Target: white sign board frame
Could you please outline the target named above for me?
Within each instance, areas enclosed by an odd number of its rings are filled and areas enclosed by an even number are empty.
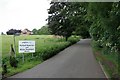
[[[19,53],[35,53],[35,41],[31,40],[20,40],[19,43]]]

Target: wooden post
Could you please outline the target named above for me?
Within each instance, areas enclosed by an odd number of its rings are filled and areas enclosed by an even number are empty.
[[[24,64],[24,53],[22,53],[23,61]]]
[[[16,44],[15,41],[16,43],[15,39],[15,35],[13,35],[14,39],[14,45],[15,57],[16,59]]]

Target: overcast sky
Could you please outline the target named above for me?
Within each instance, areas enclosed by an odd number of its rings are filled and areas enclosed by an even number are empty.
[[[37,28],[38,29],[45,25],[48,22],[44,20],[46,20],[48,16],[47,9],[49,9],[50,5],[49,2],[50,4],[50,0],[0,0],[0,32],[2,32],[7,33],[5,32],[12,28],[15,29],[22,29],[22,30],[26,28],[30,29],[31,31],[33,28]]]

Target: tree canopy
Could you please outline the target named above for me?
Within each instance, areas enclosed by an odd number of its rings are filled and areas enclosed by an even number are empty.
[[[119,30],[120,22],[120,3],[89,3],[88,12],[89,21],[92,21],[92,24],[90,28],[90,33],[93,39],[94,40],[100,43],[100,47],[101,46],[105,49],[111,49],[111,51],[120,52],[120,47],[119,49],[120,43],[120,28]],[[94,7],[95,6],[97,7]]]
[[[49,10],[48,11],[49,16],[48,19],[48,23],[50,30],[51,28],[52,34],[59,35],[61,35],[65,37],[66,37],[66,41],[68,37],[72,35],[73,31],[75,31],[78,26],[79,28],[82,24],[83,26],[86,21],[83,21],[84,17],[86,13],[86,8],[85,10],[86,5],[86,3],[74,3],[58,2],[51,2],[51,6]],[[83,6],[84,4],[85,6]]]
[[[37,30],[38,29],[33,29],[32,31],[34,35],[50,35],[51,33],[50,32],[50,28],[49,30],[48,25],[46,25],[44,26]]]
[[[53,34],[57,35],[61,35],[67,38],[73,34],[75,34],[83,36],[83,38],[85,38],[89,37],[89,33],[93,40],[94,40],[98,42],[100,46],[106,49],[111,49],[110,51],[120,52],[120,47],[119,49],[120,43],[120,8],[120,3],[116,2],[106,3],[108,2],[100,3],[102,2],[96,3],[84,3],[76,2],[78,3],[72,2],[51,2],[51,6],[49,10],[48,11],[49,15],[48,19],[48,23],[49,27]]]
[[[8,36],[9,35],[16,35],[14,34],[19,33],[20,35],[21,31],[22,30],[11,29],[6,32]]]
[[[116,60],[120,61],[120,2],[100,2],[96,2],[92,3],[92,2],[87,3],[77,2],[51,2],[51,5],[49,10],[48,11],[49,16],[48,19],[48,23],[49,27],[52,32],[52,34],[58,35],[62,35],[62,36],[66,37],[66,39],[73,34],[79,35],[83,37],[83,38],[87,38],[91,36],[93,42],[95,42],[97,48],[102,50],[103,53],[108,54],[118,54],[118,59]],[[120,67],[120,65],[118,66]],[[120,72],[120,68],[119,69]]]

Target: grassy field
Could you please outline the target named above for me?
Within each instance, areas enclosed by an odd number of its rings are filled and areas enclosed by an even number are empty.
[[[29,69],[38,64],[49,58],[53,56],[62,50],[70,45],[74,44],[75,42],[79,41],[80,37],[75,37],[73,36],[68,39],[68,41],[65,41],[65,38],[56,38],[55,36],[51,35],[25,35],[17,36],[15,37],[16,41],[16,48],[17,58],[16,58],[18,61],[18,67],[16,68],[11,67],[9,61],[10,45],[13,44],[14,44],[14,39],[12,35],[4,35],[0,36],[2,37],[2,58],[3,62],[7,65],[7,73],[4,74],[4,76],[10,76],[23,71]],[[32,55],[34,56],[32,59],[31,53],[26,53],[24,54],[25,60],[24,64],[22,61],[22,54],[20,53],[18,53],[18,41],[20,40],[35,40],[35,53]],[[2,70],[4,69],[0,69],[0,71]]]
[[[41,50],[44,46],[44,48],[49,45],[50,46],[55,45],[53,44],[57,44],[60,43],[56,41],[59,39],[53,37],[52,35],[20,35],[22,36],[17,36],[15,37],[16,41],[16,50],[17,54],[19,54],[18,51],[18,41],[21,40],[35,40],[36,44],[36,52],[40,52],[38,51]],[[7,36],[8,35],[4,35],[3,37],[2,35],[2,56],[5,57],[3,56],[8,56],[10,51],[10,45],[13,44],[14,46],[14,40],[13,35]]]

